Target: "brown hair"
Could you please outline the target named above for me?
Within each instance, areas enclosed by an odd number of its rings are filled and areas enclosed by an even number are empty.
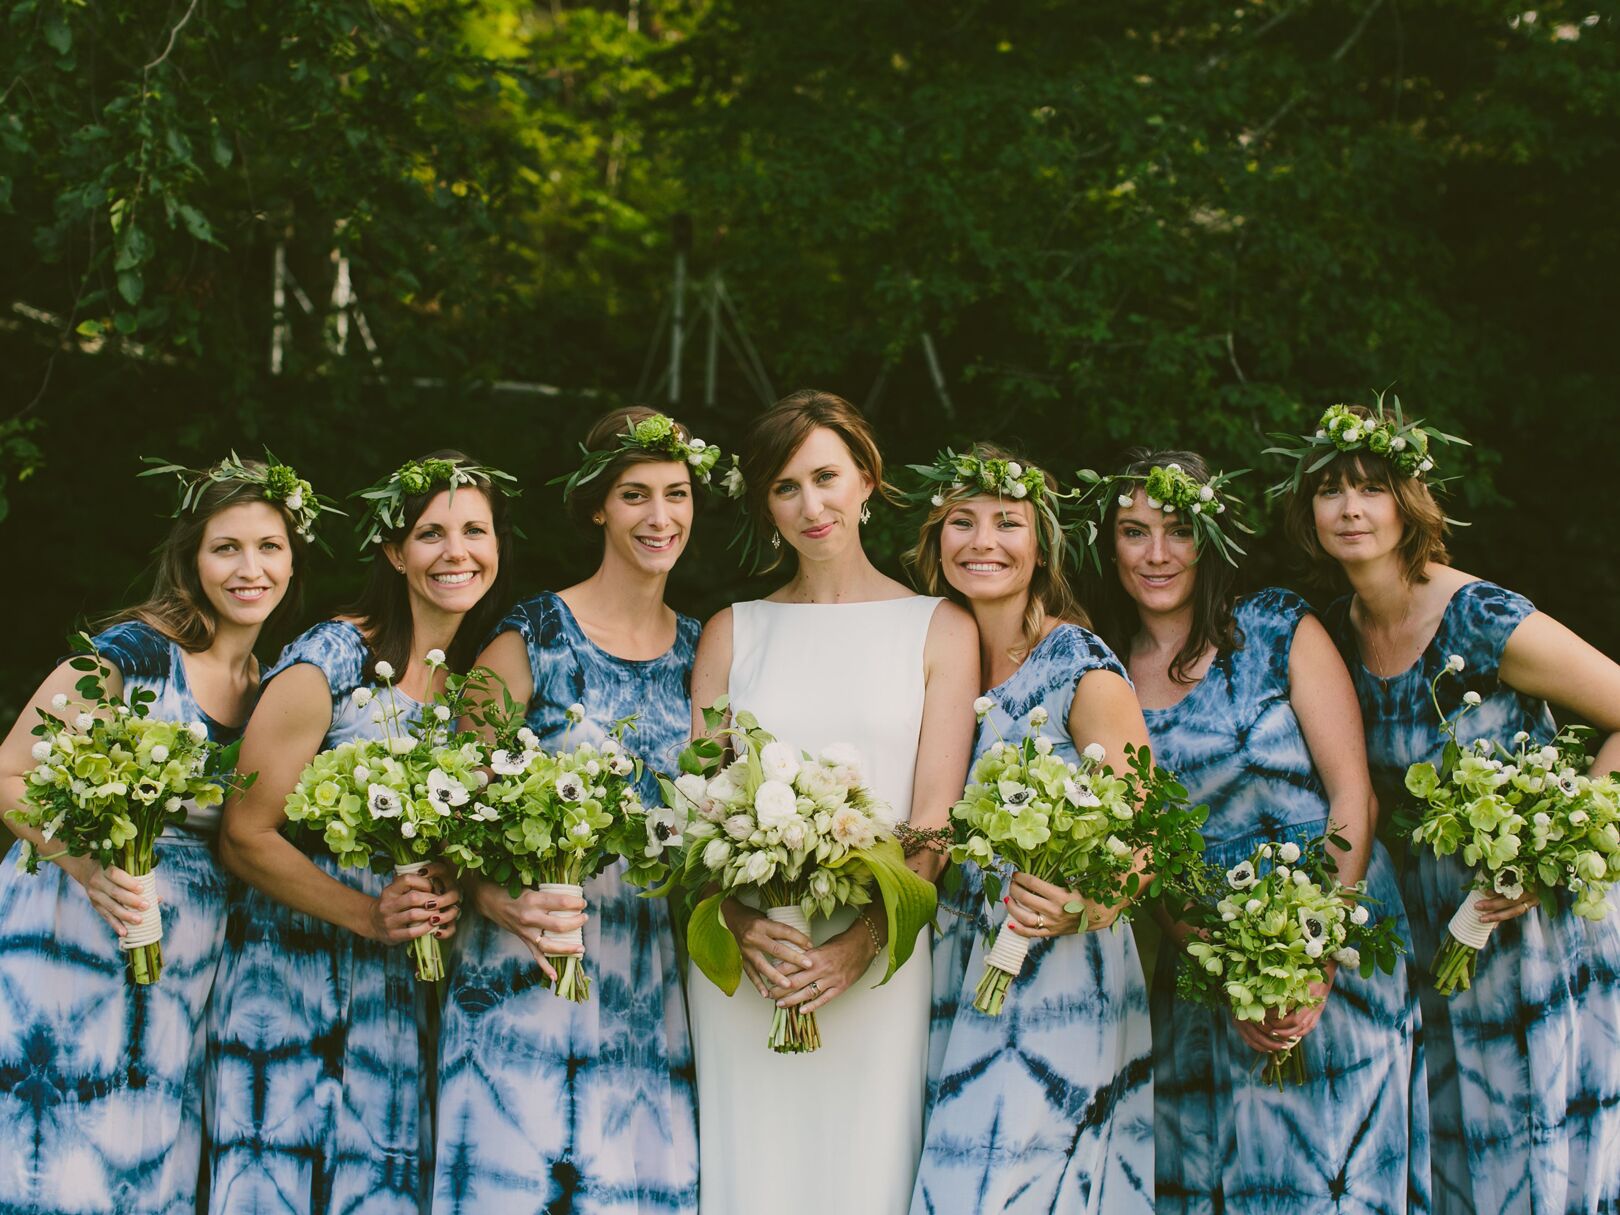
[[[1193,600],[1193,623],[1185,642],[1170,664],[1169,674],[1174,683],[1195,683],[1188,671],[1211,645],[1221,654],[1243,648],[1243,638],[1235,623],[1237,569],[1205,546],[1197,555]],[[1125,591],[1117,576],[1115,535],[1121,489],[1110,492],[1110,500],[1098,532],[1099,553],[1104,558],[1098,604],[1102,637],[1124,659],[1128,659],[1131,641],[1141,623],[1136,603]],[[1176,450],[1154,450],[1139,445],[1124,452],[1121,473],[1143,477],[1154,468],[1177,463],[1185,473],[1201,484],[1208,482],[1212,473],[1206,460],[1197,452]]]
[[[409,590],[405,579],[386,558],[373,560],[368,579],[358,598],[339,614],[356,618],[371,654],[368,670],[378,660],[388,661],[401,675],[408,667],[413,626]],[[457,492],[478,489],[486,497],[498,546],[499,566],[496,576],[474,607],[465,614],[447,651],[447,666],[456,673],[468,670],[486,638],[507,609],[512,571],[512,530],[506,496],[485,477],[475,477],[470,484],[461,486]],[[402,526],[383,530],[382,543],[400,544],[414,527],[429,504],[447,487],[436,483],[422,493],[406,495],[401,504]],[[447,460],[468,464],[476,463],[459,450],[443,449],[421,457],[419,461]],[[381,544],[373,548],[381,558]]]
[[[223,510],[255,500],[276,509],[282,518],[293,558],[294,574],[301,570],[308,547],[285,508],[266,498],[263,484],[235,479],[211,481],[200,492],[191,509],[177,516],[155,554],[155,572],[152,589],[147,598],[98,622],[98,630],[127,620],[144,623],[192,654],[210,648],[218,626],[216,612],[203,589],[198,571],[198,552],[209,521]],[[302,581],[295,578],[265,622],[264,631],[272,631],[301,611]],[[243,466],[261,474],[267,467],[258,460],[244,460]]]
[[[1340,453],[1320,468],[1305,473],[1297,490],[1290,489],[1283,498],[1284,533],[1306,554],[1316,578],[1331,583],[1339,572],[1339,564],[1326,554],[1317,537],[1314,513],[1314,497],[1323,486],[1342,486],[1350,481],[1377,484],[1393,495],[1404,530],[1396,552],[1407,584],[1427,582],[1425,568],[1430,562],[1448,566],[1451,557],[1445,543],[1450,524],[1427,483],[1420,478],[1402,474],[1385,456],[1364,449]],[[1361,418],[1374,416],[1365,406],[1348,407]]]
[[[847,447],[857,468],[873,483],[875,493],[895,505],[899,501],[896,491],[883,477],[883,461],[872,426],[856,407],[836,394],[805,388],[790,394],[770,407],[751,424],[743,440],[740,461],[746,487],[744,505],[756,534],[762,539],[775,531],[769,508],[771,484],[812,431],[823,428],[833,431]],[[781,563],[781,552],[769,554],[759,573],[769,571]]]
[[[679,457],[662,452],[631,448],[619,453],[591,480],[575,487],[565,500],[569,519],[581,530],[595,526],[594,517],[603,507],[614,484],[626,469],[636,464],[669,462],[683,463]],[[643,405],[631,405],[615,408],[600,416],[592,425],[582,445],[590,452],[616,448],[622,437],[644,420],[661,414],[659,410]],[[690,442],[691,434],[677,420],[675,430],[683,442]]]
[[[1032,573],[1021,629],[1022,644],[1008,650],[1008,657],[1021,662],[1043,637],[1047,619],[1090,627],[1090,619],[1071,586],[1066,570],[1067,542],[1063,528],[1054,525],[1056,517],[1026,498],[1030,505],[1037,548],[1043,559]],[[941,504],[932,507],[920,527],[916,543],[902,558],[926,594],[945,596],[968,607],[967,599],[943,575],[939,545],[944,523],[953,508],[971,498],[990,495],[975,485],[965,484],[960,487],[940,490]],[[1018,462],[1029,468],[1032,462],[993,443],[974,442],[968,453],[982,461],[995,459]],[[1060,489],[1054,477],[1043,469],[1042,476],[1048,493],[1056,493]]]

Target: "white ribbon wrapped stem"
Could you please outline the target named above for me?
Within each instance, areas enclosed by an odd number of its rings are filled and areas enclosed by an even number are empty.
[[[807,918],[799,905],[791,905],[766,908],[766,917],[774,922],[784,924],[810,937],[810,926]]]
[[[1477,909],[1479,903],[1491,896],[1486,892],[1472,889],[1449,922],[1448,931],[1456,941],[1477,951],[1484,949],[1496,925],[1482,920]]]
[[[566,932],[555,932],[543,929],[542,936],[544,940],[566,945],[578,945],[583,947],[583,939],[582,928],[577,927]],[[583,886],[578,884],[560,883],[541,883],[534,888],[540,892],[568,894],[583,899]],[[554,955],[547,953],[548,957],[565,955]]]
[[[1030,939],[1013,931],[1009,924],[1004,923],[986,959],[987,965],[994,967],[1016,977],[1020,973],[1028,951]]]
[[[120,949],[130,951],[156,943],[162,939],[162,920],[154,872],[135,876],[135,880],[140,884],[141,894],[147,905],[139,923],[129,929],[120,942]]]

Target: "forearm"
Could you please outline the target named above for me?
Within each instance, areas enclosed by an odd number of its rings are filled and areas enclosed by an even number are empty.
[[[1373,842],[1371,797],[1363,793],[1341,795],[1330,802],[1329,813],[1329,832],[1342,838],[1347,844],[1348,848],[1328,847],[1338,867],[1337,880],[1346,885],[1359,881],[1366,875]]]
[[[297,911],[325,920],[363,937],[374,937],[373,914],[377,899],[326,874],[276,830],[227,826],[221,833],[221,858],[227,869],[265,895]]]
[[[1620,772],[1620,732],[1609,735],[1603,742],[1596,754],[1594,764],[1591,771],[1593,776]]]

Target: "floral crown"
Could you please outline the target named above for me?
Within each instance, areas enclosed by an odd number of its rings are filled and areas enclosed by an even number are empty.
[[[594,450],[581,445],[584,460],[573,473],[555,478],[548,484],[562,483],[565,500],[582,485],[596,478],[621,454],[634,451],[656,453],[690,466],[694,480],[706,486],[711,486],[711,474],[722,458],[722,450],[698,438],[684,439],[675,421],[664,414],[655,414],[642,420],[620,434],[616,445]],[[743,479],[734,455],[731,466],[722,476],[720,487],[729,498],[739,498],[743,491]]]
[[[920,479],[920,485],[902,495],[906,505],[940,507],[946,503],[946,494],[967,492],[973,495],[989,495],[1029,502],[1045,516],[1049,526],[1037,537],[1043,552],[1050,546],[1050,540],[1062,527],[1055,504],[1069,495],[1051,489],[1046,482],[1046,475],[1039,467],[997,457],[985,458],[973,453],[957,453],[948,448],[938,454],[933,464],[908,466]]]
[[[1153,466],[1146,474],[1118,473],[1105,477],[1089,469],[1077,470],[1076,478],[1090,486],[1082,498],[1083,507],[1090,507],[1096,515],[1089,528],[1093,542],[1088,549],[1094,563],[1100,570],[1100,557],[1094,540],[1112,506],[1128,507],[1134,502],[1134,491],[1139,485],[1146,494],[1148,508],[1170,515],[1179,513],[1190,523],[1196,548],[1200,553],[1210,547],[1232,566],[1244,551],[1226,531],[1227,526],[1251,535],[1253,531],[1234,515],[1223,522],[1230,506],[1241,506],[1241,501],[1226,488],[1228,483],[1248,470],[1212,474],[1207,481],[1200,481],[1180,466],[1174,462]]]
[[[1426,480],[1435,467],[1430,441],[1469,446],[1466,440],[1421,425],[1420,419],[1406,420],[1397,397],[1390,396],[1390,409],[1386,411],[1383,393],[1377,393],[1371,416],[1362,416],[1345,404],[1332,405],[1322,414],[1313,436],[1302,436],[1302,445],[1291,435],[1272,435],[1280,442],[1296,442],[1294,446],[1276,446],[1265,449],[1265,454],[1276,454],[1295,461],[1289,476],[1268,490],[1268,497],[1299,490],[1305,477],[1327,465],[1340,454],[1361,451],[1384,457],[1402,475]]]
[[[261,487],[265,499],[286,511],[292,520],[295,531],[303,540],[318,543],[312,529],[322,513],[344,514],[331,499],[316,494],[310,482],[299,477],[295,469],[279,461],[266,449],[264,462],[259,466],[245,464],[233,450],[227,458],[204,470],[193,469],[155,457],[141,457],[143,462],[154,465],[138,476],[174,475],[180,483],[181,493],[174,515],[179,516],[194,509],[208,486],[228,482],[238,482]]]
[[[404,503],[406,497],[426,493],[436,487],[445,487],[453,495],[456,489],[484,481],[507,497],[516,497],[520,491],[513,476],[500,470],[461,459],[433,458],[407,462],[383,480],[356,494],[367,503],[361,522],[364,529],[363,550],[383,542],[385,533],[405,526]]]

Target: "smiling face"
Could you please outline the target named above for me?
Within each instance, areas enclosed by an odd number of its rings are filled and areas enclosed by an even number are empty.
[[[594,520],[604,529],[604,560],[621,560],[648,574],[667,574],[683,552],[694,512],[692,480],[689,467],[681,461],[631,462],[615,480]]]
[[[1016,501],[989,496],[975,496],[952,505],[942,522],[939,537],[940,567],[948,583],[970,601],[997,601],[1027,595],[1040,558],[1033,508],[1027,501]]]
[[[847,446],[835,432],[823,426],[810,432],[770,483],[768,501],[771,521],[782,537],[804,560],[828,560],[859,544],[859,512],[874,488],[870,479],[860,470]]]
[[[1325,479],[1318,487],[1312,499],[1312,512],[1318,542],[1326,555],[1342,564],[1357,564],[1386,557],[1394,553],[1400,545],[1405,529],[1396,496],[1383,481],[1368,477],[1355,469],[1347,469],[1342,477]]]
[[[499,569],[499,546],[493,524],[491,506],[483,490],[473,486],[462,486],[453,493],[441,491],[432,498],[400,542],[383,546],[386,555],[403,574],[411,595],[448,614],[463,614],[475,606],[495,579]]]
[[[224,508],[207,519],[197,551],[198,582],[219,620],[240,626],[260,626],[284,599],[293,573],[293,556],[286,519],[281,511],[265,501],[246,501]]]
[[[1190,605],[1196,585],[1196,548],[1192,527],[1179,512],[1169,514],[1149,508],[1144,489],[1135,489],[1130,507],[1120,507],[1115,515],[1113,541],[1117,576],[1126,594],[1144,611],[1169,614]]]

